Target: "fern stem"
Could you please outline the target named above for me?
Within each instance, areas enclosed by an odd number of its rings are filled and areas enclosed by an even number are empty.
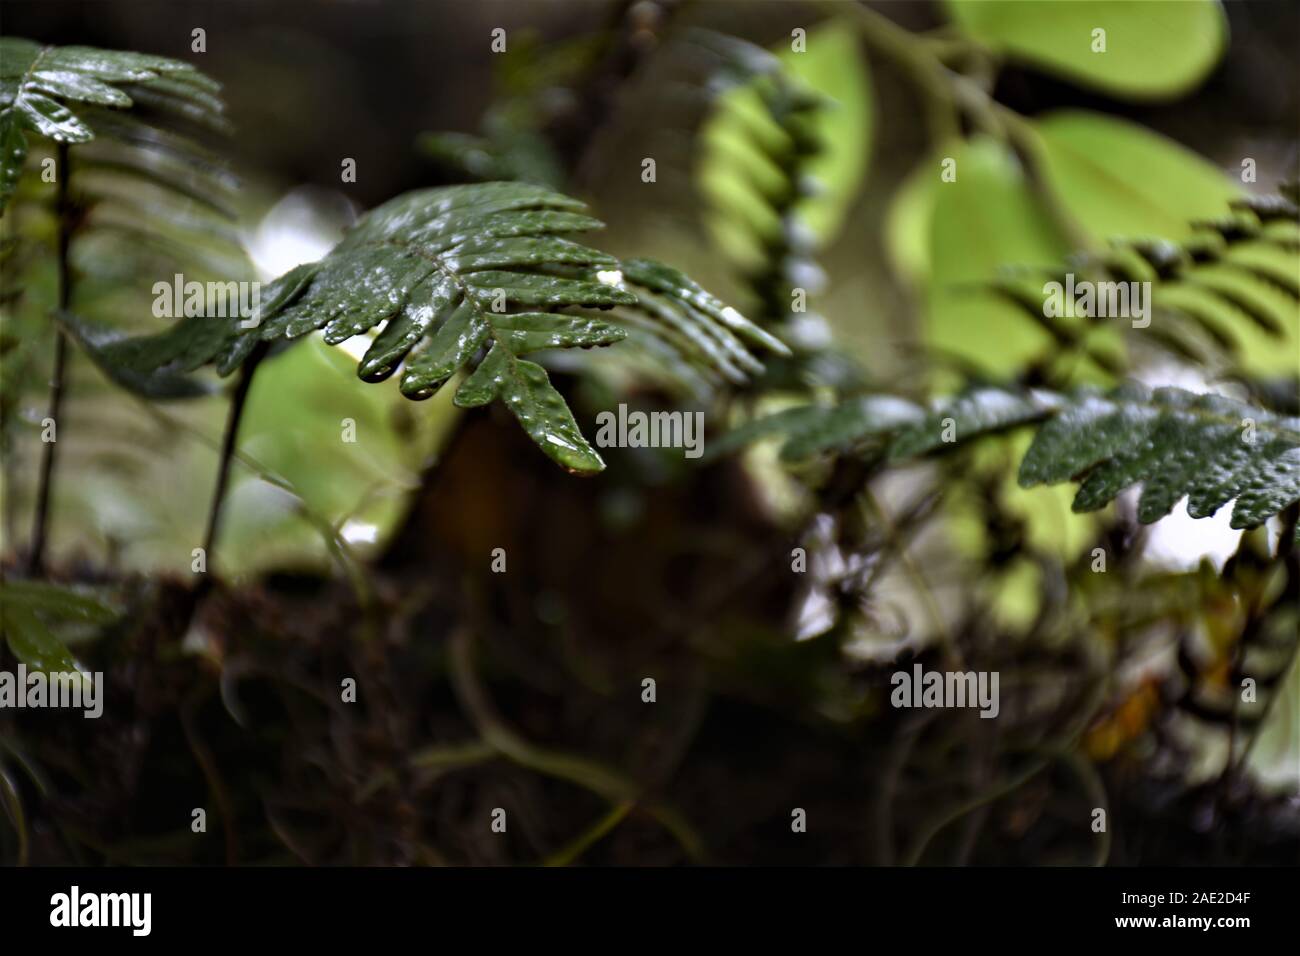
[[[546,859],[542,865],[550,867],[561,867],[573,864],[589,849],[620,824],[635,806],[631,801],[625,801],[615,805],[611,810],[569,844]]]
[[[55,433],[43,446],[28,567],[31,576],[39,576],[44,568],[44,555],[47,539],[48,516],[56,463],[58,426],[64,397],[68,344],[67,333],[58,327],[54,362],[51,376],[47,419],[54,423]],[[56,215],[58,222],[57,247],[57,310],[66,312],[71,296],[71,283],[69,254],[74,214],[69,198],[69,146],[65,143],[57,143]]]
[[[206,562],[211,562],[223,501],[227,487],[240,425],[247,397],[257,368],[269,349],[269,343],[263,342],[258,344],[241,367],[238,380],[235,386],[228,411],[221,448],[217,477],[212,498],[202,547]],[[199,589],[205,590],[211,578],[206,576]]]
[[[299,514],[319,532],[326,547],[340,564],[363,611],[372,618],[376,605],[373,585],[362,564],[343,537],[340,530],[341,521],[334,522],[308,505],[294,484],[245,452],[233,448],[230,457],[242,465],[263,481],[285,492],[296,500]],[[164,426],[184,434],[216,452],[224,447],[224,441],[219,443],[188,423],[165,413],[150,402],[135,396],[142,411]]]

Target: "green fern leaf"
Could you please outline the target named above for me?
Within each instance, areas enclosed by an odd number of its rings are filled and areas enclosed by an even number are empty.
[[[887,395],[856,396],[831,406],[813,405],[799,406],[743,424],[712,444],[711,454],[722,455],[758,439],[776,434],[787,436],[780,455],[786,461],[797,461],[828,452],[851,453],[887,451],[888,459],[895,461],[918,456],[968,439],[1043,419],[1059,404],[1059,398],[1047,392],[1027,392],[991,386],[977,387],[943,402],[931,411],[904,399]]]
[[[1207,517],[1235,498],[1231,527],[1253,528],[1300,498],[1300,419],[1285,417],[1215,394],[1198,395],[1176,388],[1149,389],[1129,384],[1108,397],[1087,396],[1069,406],[1039,430],[1020,467],[1020,484],[1026,486],[1082,479],[1073,510],[1087,511],[1102,507],[1131,484],[1144,483],[1138,507],[1138,519],[1146,524],[1165,516],[1184,495],[1188,497],[1187,511],[1193,518]]]
[[[1023,487],[1077,480],[1081,482],[1073,507],[1080,512],[1100,509],[1131,485],[1143,483],[1136,516],[1147,524],[1166,516],[1184,496],[1192,518],[1208,517],[1230,501],[1237,501],[1230,521],[1233,528],[1254,528],[1300,499],[1300,420],[1215,394],[1197,394],[1176,388],[1151,389],[1132,382],[1106,396],[1090,393],[1068,396],[982,386],[947,400],[927,415],[913,404],[886,396],[861,396],[833,406],[800,406],[743,424],[712,444],[709,457],[725,454],[753,441],[774,435],[786,436],[781,457],[795,461],[825,452],[873,455],[886,448],[890,462],[912,458],[1010,428],[1042,422],[1022,462],[1018,479]]]
[[[123,333],[90,323],[71,313],[55,313],[55,319],[108,378],[129,391],[148,398],[161,400],[192,398],[213,394],[214,388],[203,381],[158,367],[141,366],[137,363],[123,360],[116,351],[128,339]]]
[[[995,433],[1044,419],[1060,406],[1060,397],[1044,391],[1020,391],[991,386],[973,388],[945,402],[922,421],[904,428],[894,437],[889,449],[889,459],[896,461],[925,454],[972,437]]]
[[[798,461],[829,452],[873,451],[879,448],[881,437],[899,428],[920,421],[925,414],[920,407],[908,401],[890,396],[871,395],[854,398],[826,410],[812,421],[804,422],[782,447],[780,457],[786,461]]]
[[[813,404],[795,406],[767,415],[751,419],[728,431],[707,445],[703,458],[708,461],[727,456],[760,440],[780,436],[788,440],[793,436],[820,428],[822,423],[834,412],[834,406]]]
[[[222,103],[216,96],[216,84],[187,63],[159,56],[75,46],[60,47],[46,46],[22,38],[0,37],[0,177],[0,212],[16,186],[28,150],[24,130],[57,142],[71,144],[90,142],[95,136],[95,129],[82,113],[74,112],[72,105],[89,105],[121,109],[131,107],[138,100],[149,100],[161,107],[220,128],[224,124]]]
[[[282,342],[317,331],[332,345],[383,326],[358,364],[358,376],[369,383],[383,381],[402,369],[399,388],[408,399],[427,399],[459,372],[469,372],[453,399],[457,405],[472,408],[500,397],[543,451],[564,467],[581,474],[602,470],[603,462],[585,440],[542,366],[521,357],[538,351],[611,345],[627,335],[621,325],[561,309],[620,309],[611,318],[640,318],[648,332],[739,382],[763,368],[749,346],[786,354],[785,346],[673,268],[646,259],[625,262],[565,238],[567,234],[601,227],[578,201],[533,184],[503,182],[439,188],[408,193],[373,210],[321,261],[297,267],[264,290],[254,329],[241,328],[241,319],[186,318],[161,334],[113,342],[99,354],[106,361],[122,363],[131,374],[190,371],[211,362],[223,376],[238,367],[260,342]]]

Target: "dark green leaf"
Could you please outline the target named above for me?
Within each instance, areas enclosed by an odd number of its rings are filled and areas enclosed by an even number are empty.
[[[58,142],[79,143],[93,139],[93,129],[67,104],[83,103],[122,107],[132,106],[132,98],[115,83],[159,83],[174,93],[177,88],[170,76],[199,75],[190,64],[162,57],[84,47],[44,47],[24,38],[0,37],[0,120],[12,115],[24,126]],[[206,111],[220,113],[220,103],[209,90],[206,78],[195,83],[180,82],[182,87],[195,91],[190,98],[207,97],[198,101]]]
[[[603,468],[540,367],[518,357],[536,350],[607,345],[621,340],[626,332],[604,320],[559,313],[560,309],[626,307],[671,326],[682,341],[739,379],[763,368],[748,350],[748,343],[785,353],[785,347],[677,271],[646,259],[623,263],[562,236],[600,225],[583,214],[582,203],[536,185],[503,182],[423,190],[398,197],[367,214],[323,260],[288,273],[265,291],[256,329],[243,329],[232,321],[186,319],[164,333],[121,343],[115,356],[137,371],[158,368],[187,371],[210,361],[225,375],[246,358],[257,341],[291,340],[319,330],[332,345],[383,326],[358,366],[359,378],[380,382],[404,366],[399,387],[409,399],[429,398],[460,370],[471,372],[455,396],[458,405],[478,405],[499,397],[511,408],[539,447],[564,467],[581,472]],[[474,370],[475,358],[487,346],[489,354]]]
[[[903,429],[894,440],[890,448],[890,459],[897,460],[927,453],[950,443],[960,442],[971,436],[991,433],[1042,419],[1060,404],[1058,397],[1042,392],[1019,392],[995,387],[975,388],[944,403],[940,409],[931,413],[924,421]]]
[[[1217,394],[1198,395],[1175,388],[1150,389],[1130,384],[1108,397],[1087,396],[1071,404],[1039,430],[1020,467],[1020,482],[1023,486],[1083,479],[1074,506],[1078,512],[1100,508],[1133,483],[1144,482],[1138,518],[1147,523],[1167,514],[1180,497],[1189,496],[1188,513],[1193,517],[1208,517],[1229,501],[1237,499],[1231,523],[1234,528],[1254,527],[1300,497],[1300,420],[1284,417]]]
[[[139,369],[131,360],[130,350],[121,356],[122,343],[129,341],[123,333],[91,324],[70,313],[64,312],[55,316],[60,325],[110,379],[133,393],[152,399],[178,399],[198,397],[210,394],[215,390],[203,381],[156,366],[145,366],[145,370]]]
[[[118,617],[115,611],[94,597],[72,589],[39,582],[21,581],[0,581],[0,629],[16,657],[30,667],[45,672],[70,672],[78,670],[76,663],[64,645],[48,626],[47,621],[73,623],[106,624]]]

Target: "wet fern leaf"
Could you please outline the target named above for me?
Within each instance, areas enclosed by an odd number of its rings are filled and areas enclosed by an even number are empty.
[[[784,343],[708,292],[679,270],[654,260],[641,258],[623,261],[614,282],[634,295],[636,302],[618,312],[621,317],[645,329],[671,347],[678,355],[708,376],[737,385],[743,385],[765,368],[755,355],[753,349],[786,357],[791,353]]]
[[[1177,388],[1150,389],[1130,383],[1109,396],[1085,396],[1073,401],[1040,429],[1021,464],[1019,480],[1024,487],[1073,480],[1082,482],[1073,505],[1075,511],[1090,511],[1104,506],[1124,489],[1139,482],[1144,485],[1137,509],[1139,520],[1148,524],[1166,515],[1183,496],[1188,498],[1187,512],[1194,518],[1207,517],[1235,498],[1231,527],[1254,528],[1300,498],[1300,419],[1281,416],[1223,396],[1191,393]]]
[[[711,444],[710,457],[726,454],[764,437],[783,436],[782,458],[796,461],[819,453],[862,454],[899,461],[934,452],[1010,428],[1038,424],[1038,430],[1019,468],[1021,486],[1080,481],[1074,511],[1098,510],[1131,485],[1143,484],[1137,511],[1139,521],[1149,524],[1165,516],[1185,496],[1192,518],[1208,517],[1230,501],[1236,501],[1231,521],[1233,528],[1253,528],[1300,500],[1300,420],[1216,394],[1197,394],[1176,388],[1151,389],[1132,382],[1106,395],[1083,393],[1070,395],[982,386],[946,400],[927,413],[914,404],[887,396],[860,396],[831,406],[803,405],[745,423]]]
[[[538,351],[611,345],[625,337],[626,330],[615,322],[564,309],[622,310],[643,320],[652,331],[736,379],[762,368],[746,345],[781,351],[785,348],[674,269],[642,259],[626,263],[565,237],[601,226],[578,201],[531,183],[500,182],[438,188],[407,193],[371,211],[322,261],[298,267],[264,290],[258,315],[249,324],[239,320],[187,319],[158,335],[114,343],[112,357],[139,373],[155,370],[188,371],[211,362],[224,375],[238,367],[260,342],[289,341],[319,330],[330,345],[380,329],[357,367],[359,378],[376,383],[400,372],[399,388],[410,399],[427,399],[458,373],[466,374],[453,399],[467,408],[501,398],[541,449],[562,466],[578,474],[600,471],[604,463],[586,441],[543,367],[522,357]]]
[[[900,430],[889,445],[889,458],[894,461],[920,456],[970,438],[999,432],[1044,419],[1060,406],[1060,398],[1052,393],[1036,390],[1016,390],[993,386],[978,386],[970,389],[942,402],[921,421]]]
[[[859,453],[882,454],[895,461],[922,455],[979,436],[1037,421],[1049,415],[1060,399],[1048,393],[982,385],[947,399],[928,410],[908,400],[888,395],[865,395],[846,399],[838,404],[798,406],[743,424],[713,443],[712,454],[724,454],[760,438],[778,434],[786,437],[780,456],[786,461],[799,461],[824,453]]]
[[[97,132],[82,107],[129,108],[138,103],[215,128],[224,129],[225,121],[216,83],[187,63],[163,57],[124,51],[112,51],[80,46],[48,47],[23,38],[0,37],[0,212],[16,187],[27,153],[27,132],[61,143],[78,144],[94,140]]]
[[[131,340],[122,333],[104,326],[91,323],[72,313],[63,312],[54,315],[59,325],[106,376],[120,386],[142,397],[158,400],[195,398],[214,393],[214,388],[202,380],[147,363],[134,362],[121,354],[121,349]]]

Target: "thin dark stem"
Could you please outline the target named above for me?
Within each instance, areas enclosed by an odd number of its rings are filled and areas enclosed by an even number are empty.
[[[55,470],[59,422],[65,389],[65,375],[68,347],[66,332],[58,329],[54,362],[51,378],[47,419],[54,423],[55,433],[43,446],[28,568],[30,574],[35,577],[43,572],[47,535],[48,515]],[[57,250],[57,307],[60,312],[66,311],[70,301],[71,286],[69,250],[73,226],[74,211],[69,200],[68,182],[70,177],[69,146],[60,142],[57,146],[57,179],[56,212],[58,223]]]
[[[263,342],[258,345],[242,366],[230,402],[220,454],[220,459],[216,483],[211,501],[207,525],[203,542],[205,561],[211,562],[225,492],[227,487],[241,420],[248,393],[257,367],[268,351],[270,344]]]

